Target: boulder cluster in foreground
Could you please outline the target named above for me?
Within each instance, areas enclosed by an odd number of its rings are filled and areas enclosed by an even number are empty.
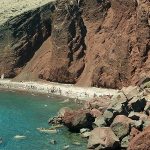
[[[91,150],[118,150],[122,149],[135,150],[150,150],[150,89],[143,85],[139,87],[130,87],[124,88],[119,91],[117,95],[111,97],[109,96],[105,96],[98,99],[94,99],[90,101],[85,102],[84,107],[79,110],[73,110],[69,108],[62,108],[59,112],[57,117],[56,117],[49,121],[54,124],[61,123],[68,127],[71,132],[79,132],[82,137],[88,138],[88,143],[87,148]]]

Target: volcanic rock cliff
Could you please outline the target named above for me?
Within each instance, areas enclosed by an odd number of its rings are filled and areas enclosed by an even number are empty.
[[[0,72],[1,74],[5,73],[5,77],[10,77],[10,78],[14,77],[20,73],[20,72],[26,64],[33,56],[35,52],[39,49],[42,44],[51,34],[51,15],[54,9],[54,5],[50,3],[38,8],[34,9],[23,13],[23,14],[14,17],[3,24],[0,25],[0,52],[1,50],[0,59]]]
[[[150,75],[150,12],[149,14],[150,4],[149,0],[69,0],[58,0],[54,3],[51,3],[33,11],[30,11],[8,21],[7,24],[9,28],[1,31],[12,39],[13,44],[7,45],[5,36],[2,40],[4,46],[1,48],[0,63],[1,66],[0,73],[4,73],[8,77],[16,77],[15,80],[36,80],[40,79],[50,81],[64,83],[72,83],[84,86],[92,86],[112,88],[120,88],[123,86],[133,85],[137,84]]]

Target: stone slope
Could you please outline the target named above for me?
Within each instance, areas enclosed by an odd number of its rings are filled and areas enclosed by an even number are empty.
[[[119,88],[130,85],[136,85],[150,74],[150,56],[149,49],[150,51],[149,40],[149,14],[150,2],[147,0],[134,0],[105,0],[101,1],[93,0],[57,0],[55,6],[55,10],[52,16],[52,29],[48,41],[46,41],[36,53],[31,60],[25,67],[16,79],[17,80],[26,80],[41,79],[55,82],[66,83],[74,83],[78,85],[114,88]],[[26,73],[29,77],[25,76]]]
[[[148,9],[150,5],[148,1],[143,2],[139,0],[139,4],[135,1],[129,0],[125,1],[127,2],[121,1],[112,0],[108,6],[112,5],[108,10],[104,9],[105,7],[101,4],[99,6],[103,8],[101,12],[105,11],[103,16],[97,16],[96,12],[93,13],[93,16],[89,15],[88,20],[85,14],[85,24],[88,30],[88,34],[86,39],[87,41],[87,50],[86,61],[87,61],[85,69],[82,75],[80,80],[82,85],[85,81],[84,79],[90,78],[87,83],[94,86],[102,86],[115,88],[118,87],[127,86],[131,84],[137,84],[140,79],[146,76],[149,76],[149,34],[148,13]],[[89,6],[92,5],[88,5],[88,9],[91,10]],[[98,7],[95,3],[95,8]],[[90,19],[92,16],[93,20]]]

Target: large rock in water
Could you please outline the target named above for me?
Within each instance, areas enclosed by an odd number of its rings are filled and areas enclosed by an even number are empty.
[[[70,108],[68,107],[65,107],[61,108],[58,112],[58,117],[64,117],[66,113],[72,113],[74,111]]]
[[[119,140],[116,136],[111,129],[112,128],[105,127],[101,128],[100,127],[96,128],[92,131],[91,132],[88,142],[88,148],[90,149],[103,150],[107,149],[105,150],[109,149],[108,150],[110,149],[111,150],[117,150],[120,146]]]
[[[64,115],[62,119],[62,121],[64,124],[65,125],[69,128],[70,131],[74,132],[78,132],[81,130],[79,129],[86,128],[92,129],[92,125],[95,119],[94,118],[90,113],[90,111],[86,110],[76,110],[78,111],[66,112]]]

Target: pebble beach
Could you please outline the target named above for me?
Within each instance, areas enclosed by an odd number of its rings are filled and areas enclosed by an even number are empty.
[[[63,84],[48,82],[49,83],[41,82],[12,82],[14,81],[3,79],[5,80],[0,80],[0,89],[13,90],[20,91],[24,91],[36,93],[47,94],[52,94],[58,96],[62,96],[66,97],[79,99],[82,100],[86,100],[90,99],[107,95],[109,96],[117,94],[117,90],[111,89],[107,89],[91,87],[80,87],[73,85],[69,84]]]

